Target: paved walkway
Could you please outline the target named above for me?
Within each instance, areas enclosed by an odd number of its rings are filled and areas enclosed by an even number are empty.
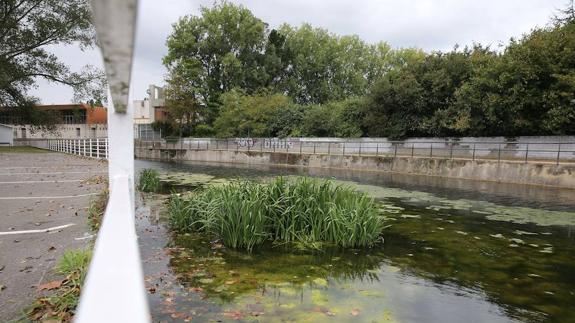
[[[38,294],[36,287],[40,284],[54,279],[53,269],[57,261],[66,250],[82,248],[89,243],[91,234],[87,222],[87,207],[91,198],[100,192],[103,186],[96,176],[106,177],[107,164],[100,161],[81,158],[65,154],[48,152],[36,153],[0,153],[0,321],[4,322],[20,318],[24,309],[29,306]],[[41,232],[51,228],[56,228],[48,232]]]

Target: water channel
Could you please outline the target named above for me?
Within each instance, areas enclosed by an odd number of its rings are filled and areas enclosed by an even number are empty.
[[[136,171],[146,168],[213,181],[222,181],[239,178],[261,181],[277,176],[309,176],[327,178],[365,192],[380,201],[386,218],[385,240],[370,249],[285,250],[280,247],[262,247],[250,253],[226,248],[219,243],[194,234],[178,235],[169,232],[163,220],[167,195],[139,194],[137,208],[138,230],[153,321],[330,322],[575,322],[575,191],[550,188],[370,172],[199,163],[171,163],[137,160]]]

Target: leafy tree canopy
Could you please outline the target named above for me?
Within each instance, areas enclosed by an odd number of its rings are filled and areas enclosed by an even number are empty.
[[[245,7],[222,1],[209,8],[202,8],[200,16],[186,16],[176,23],[167,43],[169,51],[163,62],[169,69],[168,85],[182,84],[183,97],[175,97],[173,106],[198,112],[198,121],[221,136],[331,136],[354,137],[363,136],[399,138],[410,136],[481,136],[556,135],[575,134],[575,12],[573,2],[544,28],[537,28],[518,39],[512,39],[507,47],[499,52],[478,44],[445,52],[426,53],[418,49],[393,49],[385,42],[370,44],[355,36],[340,36],[323,29],[306,24],[296,27],[285,24],[272,30]]]
[[[66,64],[62,62],[53,54],[46,50],[46,46],[64,44],[78,44],[83,48],[90,47],[95,44],[95,35],[91,22],[88,0],[3,0],[0,6],[0,59],[0,106],[20,108],[22,114],[34,123],[44,123],[49,120],[39,117],[32,117],[39,114],[30,112],[37,99],[28,95],[28,91],[35,86],[37,78],[42,78],[51,82],[63,84],[70,86],[75,90],[75,101],[81,101],[91,99],[97,101],[105,100],[103,89],[105,82],[102,72],[88,65],[81,72],[72,72]]]

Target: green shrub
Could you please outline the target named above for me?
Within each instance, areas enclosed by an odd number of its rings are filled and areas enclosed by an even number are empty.
[[[330,182],[303,178],[292,182],[280,178],[268,184],[260,184],[246,181],[232,183],[215,187],[209,187],[186,198],[175,195],[171,197],[169,206],[170,224],[173,229],[180,232],[203,232],[222,239],[225,245],[234,248],[244,248],[250,250],[255,246],[270,241],[281,244],[285,243],[317,247],[321,243],[328,243],[343,247],[369,246],[378,240],[383,226],[376,203],[373,199],[348,187],[337,186]]]
[[[139,179],[138,189],[143,192],[159,192],[161,185],[158,171],[151,169],[145,169],[140,172]]]

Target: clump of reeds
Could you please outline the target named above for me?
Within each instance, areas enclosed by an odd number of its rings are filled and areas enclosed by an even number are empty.
[[[320,242],[345,247],[369,246],[378,240],[383,226],[376,202],[371,198],[346,186],[338,186],[329,181],[302,178],[291,182],[279,177],[270,183],[262,184],[247,181],[237,182],[215,187],[208,187],[184,198],[177,195],[171,197],[169,205],[170,225],[174,230],[182,232],[204,232],[222,240],[226,246],[234,248],[244,248],[250,250],[255,246],[268,241],[281,244],[289,244],[317,246]]]
[[[138,189],[143,192],[157,192],[161,189],[160,177],[158,171],[151,169],[145,169],[140,172],[139,176]]]

